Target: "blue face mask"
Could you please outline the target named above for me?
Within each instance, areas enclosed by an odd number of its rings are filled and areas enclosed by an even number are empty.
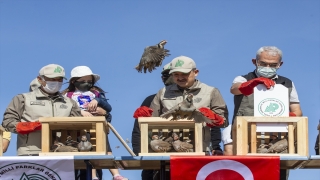
[[[270,78],[276,75],[276,72],[278,68],[274,68],[268,67],[258,66],[257,69],[257,73],[261,76],[268,78]]]

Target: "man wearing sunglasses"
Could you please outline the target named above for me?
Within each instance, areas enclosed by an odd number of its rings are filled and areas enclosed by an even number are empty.
[[[133,127],[132,136],[132,143],[133,151],[137,156],[140,152],[141,148],[140,129],[139,124],[137,119],[136,119]],[[163,67],[163,71],[161,73],[161,79],[165,86],[168,86],[172,84],[173,83],[172,78],[169,73],[170,69],[170,62]],[[146,180],[155,179],[159,178],[159,174],[155,174],[157,173],[157,171],[151,170],[142,170],[141,176],[142,180]],[[150,105],[156,94],[154,94],[145,98],[145,99],[141,105],[142,106],[150,107]],[[166,177],[169,178],[170,173],[166,173]]]
[[[253,89],[259,84],[265,85],[267,89],[269,89],[276,84],[281,84],[288,88],[289,94],[289,106],[290,116],[302,116],[302,112],[301,110],[297,92],[293,83],[290,79],[284,77],[277,74],[277,70],[281,67],[283,63],[282,58],[282,51],[276,47],[272,46],[264,46],[259,49],[256,54],[256,58],[251,60],[255,67],[254,71],[242,76],[237,76],[234,80],[230,91],[234,96],[234,105],[235,105],[233,118],[233,122],[236,116],[254,116],[254,102]],[[284,169],[280,169],[280,180],[287,179],[288,177],[288,172]]]

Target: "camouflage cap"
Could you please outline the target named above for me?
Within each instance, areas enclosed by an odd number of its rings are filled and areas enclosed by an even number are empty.
[[[63,67],[59,65],[55,64],[50,64],[45,66],[40,69],[39,74],[41,76],[45,76],[49,78],[62,77],[65,79],[66,79],[65,76],[65,71]]]
[[[171,63],[166,64],[163,68],[163,69],[161,73],[166,73],[164,72],[170,71],[171,67],[171,65],[170,67]]]
[[[196,64],[195,63],[191,58],[184,56],[180,56],[175,58],[171,61],[171,68],[169,73],[172,74],[170,73],[176,72],[189,73],[191,70],[196,68]]]

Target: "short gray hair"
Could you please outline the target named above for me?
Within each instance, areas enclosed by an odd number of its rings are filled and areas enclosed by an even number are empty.
[[[282,51],[278,48],[274,46],[265,46],[261,47],[257,52],[256,55],[256,60],[259,60],[260,58],[261,53],[265,51],[269,53],[269,55],[275,56],[279,55],[280,57],[280,63],[282,60]]]

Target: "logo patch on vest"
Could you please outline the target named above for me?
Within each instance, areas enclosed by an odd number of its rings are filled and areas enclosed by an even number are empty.
[[[61,106],[60,104],[60,109],[67,109],[69,107],[67,105],[63,104]]]
[[[198,103],[203,99],[199,97],[195,98],[193,100],[194,103]]]
[[[30,105],[38,105],[45,106],[45,102],[39,101],[32,101],[31,100]]]

